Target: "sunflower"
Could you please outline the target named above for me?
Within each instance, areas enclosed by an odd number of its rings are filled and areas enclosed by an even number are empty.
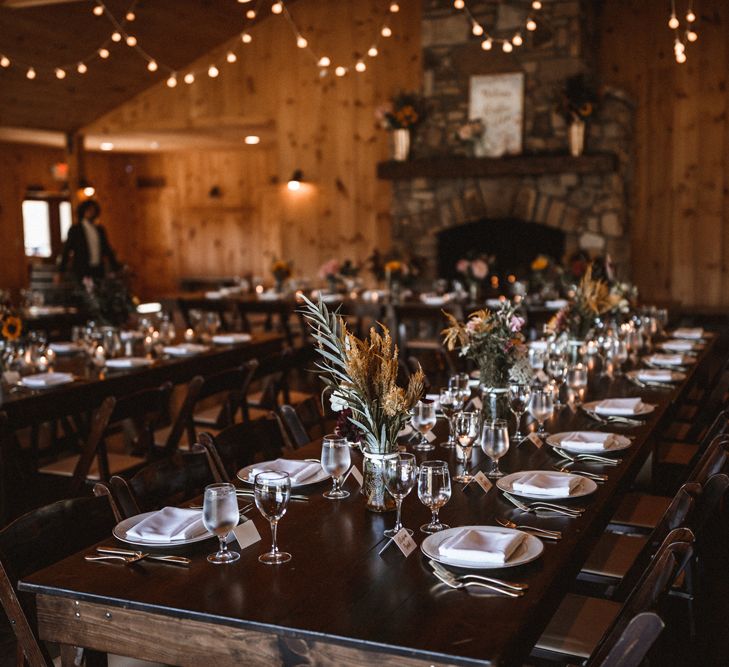
[[[2,334],[5,339],[11,341],[17,340],[20,336],[22,332],[22,321],[17,316],[7,316],[3,322],[2,327]]]
[[[545,269],[549,266],[549,259],[543,255],[539,255],[532,261],[531,266],[532,271],[541,271]]]

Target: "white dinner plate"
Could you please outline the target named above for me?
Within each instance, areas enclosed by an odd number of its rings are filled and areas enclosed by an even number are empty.
[[[611,453],[623,450],[631,446],[631,440],[623,435],[616,434],[612,434],[616,441],[615,446],[608,450],[596,445],[596,446],[572,448],[569,442],[563,442],[564,439],[573,434],[582,432],[562,432],[549,435],[546,439],[547,444],[553,447],[559,447],[567,452],[580,453],[586,453],[607,455]],[[587,433],[593,434],[596,432],[592,431]]]
[[[168,542],[148,541],[138,538],[129,538],[127,535],[128,531],[145,519],[155,513],[155,511],[143,513],[126,519],[115,526],[112,532],[114,537],[123,542],[133,545],[154,548],[165,548],[182,546],[204,541],[214,537],[212,533],[208,533],[194,537],[180,540],[173,540]]]
[[[667,341],[656,344],[656,348],[673,352],[694,353],[702,349],[705,346],[698,341],[696,341],[689,339],[679,339],[675,341]],[[690,343],[690,347],[686,346]]]
[[[616,416],[631,419],[635,418],[639,419],[652,413],[655,409],[655,405],[647,403],[642,403],[639,411],[631,414],[618,414],[612,415],[608,413],[601,412],[597,412],[597,408],[601,401],[591,401],[593,402],[584,403],[582,407],[585,411],[593,412],[601,417]]]
[[[298,488],[320,483],[331,479],[331,476],[327,473],[322,468],[314,477],[304,483],[292,483],[292,488]],[[261,468],[266,465],[266,461],[262,463],[254,464],[245,467],[237,472],[237,478],[242,481],[249,484],[253,484],[255,479],[250,476],[250,471],[255,468]],[[269,470],[276,470],[273,467]],[[273,464],[273,460],[269,463]]]
[[[569,499],[582,497],[592,494],[597,488],[596,482],[576,474],[559,472],[550,470],[530,470],[528,471],[521,471],[507,475],[497,480],[496,484],[498,488],[511,494],[517,496],[548,501]],[[535,494],[526,494],[518,492],[513,489],[513,483],[517,481],[526,475],[534,473],[543,473],[551,475],[574,477],[579,477],[581,482],[569,495],[559,496]]]
[[[143,357],[126,357],[122,358],[115,358],[106,360],[105,365],[106,363],[107,368],[116,369],[130,369],[150,366],[154,363],[153,360]]]
[[[679,382],[686,379],[686,374],[678,371],[670,371],[671,379],[670,381],[660,379],[656,379],[648,377],[644,378],[639,377],[642,371],[640,370],[631,370],[626,373],[626,376],[631,379],[641,382],[669,384],[675,382]],[[667,366],[664,370],[669,370]]]
[[[170,356],[181,357],[192,356],[204,353],[209,350],[209,346],[191,343],[184,343],[174,346],[168,346],[163,348],[164,353]]]
[[[667,362],[661,359],[660,356],[650,355],[645,356],[642,360],[647,364],[654,366],[654,367],[669,368],[676,365],[688,365],[696,363],[696,358],[682,354],[680,364],[675,364]]]
[[[212,343],[219,345],[231,345],[249,342],[252,340],[251,334],[245,333],[230,333],[226,334],[219,334],[212,337]]]
[[[70,341],[57,341],[49,344],[49,348],[58,355],[67,355],[79,353],[81,351],[81,347],[75,343]]]
[[[458,531],[470,529],[503,534],[522,532],[499,526],[463,526],[455,528],[449,528],[426,537],[421,544],[421,549],[424,555],[433,560],[442,564],[467,569],[500,569],[514,567],[528,563],[538,558],[544,549],[544,544],[536,537],[527,533],[526,538],[511,556],[505,564],[495,564],[473,563],[461,560],[455,561],[440,555],[439,546],[444,540],[450,538]]]
[[[49,372],[47,373],[41,373],[25,376],[20,380],[20,384],[25,387],[30,389],[39,390],[49,389],[66,384],[72,383],[76,380],[73,375],[69,373],[57,373]]]

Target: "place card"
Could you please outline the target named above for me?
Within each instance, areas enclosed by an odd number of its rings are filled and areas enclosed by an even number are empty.
[[[476,410],[481,410],[482,408],[482,402],[480,398],[481,397],[474,397],[470,400]]]
[[[480,486],[486,494],[493,486],[492,482],[488,478],[483,471],[479,471],[474,477],[474,481]]]
[[[431,431],[427,431],[424,436],[425,438],[428,442],[432,442],[436,440],[437,436]]]
[[[342,485],[348,479],[350,475],[354,478],[360,487],[363,485],[363,475],[359,470],[356,465],[352,465],[342,481]]]
[[[527,437],[528,440],[532,442],[538,449],[542,447],[543,443],[541,439],[536,433],[532,432]]]
[[[252,520],[248,520],[235,527],[232,532],[238,543],[241,550],[242,550],[262,540],[260,533]]]
[[[392,539],[406,558],[417,548],[417,545],[409,533],[406,528],[402,528]]]

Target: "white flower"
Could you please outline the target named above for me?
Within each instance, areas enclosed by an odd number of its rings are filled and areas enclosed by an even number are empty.
[[[347,403],[345,398],[340,394],[335,391],[330,396],[330,403],[331,409],[335,412],[339,412],[344,410],[349,407]]]

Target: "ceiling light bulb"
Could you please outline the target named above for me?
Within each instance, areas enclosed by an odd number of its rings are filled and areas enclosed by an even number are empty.
[[[129,47],[133,47],[137,45],[137,39],[136,37],[132,35],[128,35],[126,38],[126,43]]]
[[[297,47],[302,48],[302,49],[307,47],[308,46],[308,42],[305,37],[299,35],[296,42],[297,46]]]
[[[252,37],[249,33],[245,32],[241,34],[241,41],[246,44],[251,43],[253,38]]]
[[[696,17],[695,13],[691,10],[689,10],[686,15],[686,21],[690,23],[695,21]]]
[[[106,59],[109,57],[110,53],[108,49],[102,47],[102,48],[99,49],[98,54],[102,59]]]
[[[455,9],[462,10],[465,6],[465,1],[463,0],[454,0],[453,4]]]
[[[3,55],[0,59],[0,65],[4,68],[6,68],[10,66],[10,59],[6,56]]]
[[[480,36],[484,34],[484,30],[482,26],[478,23],[474,23],[472,27],[472,34],[476,36]]]
[[[234,63],[237,61],[237,57],[235,53],[231,52],[228,52],[226,56],[226,61],[229,63]]]
[[[398,3],[394,2],[390,4],[390,9],[389,7],[390,12],[395,13],[399,12],[400,11],[400,7]]]
[[[686,36],[689,42],[696,42],[698,38],[698,34],[694,31],[693,30],[689,30],[688,32],[687,30]]]
[[[676,16],[672,14],[668,22],[668,25],[670,29],[677,29],[679,26],[679,21]]]
[[[100,145],[100,149],[103,151],[109,151],[113,150],[114,146],[114,144],[110,142],[102,142]]]
[[[319,60],[318,62],[318,66],[321,67],[328,67],[331,63],[331,62],[330,58],[326,56],[322,56]]]
[[[132,11],[128,11],[125,17],[127,21],[132,22],[136,19],[136,16],[134,12]]]
[[[208,70],[208,76],[212,78],[216,78],[219,74],[219,72],[218,68],[214,65],[210,65],[209,69]]]
[[[384,37],[390,37],[392,34],[392,30],[388,26],[384,26],[381,31],[381,35]]]
[[[533,0],[532,5],[531,5],[534,10],[540,10],[542,7],[542,2],[539,0]]]
[[[379,52],[377,48],[378,47],[373,46],[368,50],[367,55],[371,57],[375,57],[377,56]]]
[[[254,19],[256,15],[256,11],[252,9],[251,9],[246,12],[246,17],[249,19]]]
[[[32,67],[28,69],[26,73],[26,77],[31,80],[36,78],[36,74],[35,70]]]
[[[102,16],[104,12],[104,8],[100,5],[96,5],[93,9],[92,11],[95,16]]]
[[[274,2],[271,7],[271,9],[272,13],[277,14],[281,14],[283,11],[283,3],[281,2]]]
[[[366,64],[362,61],[358,61],[355,66],[355,70],[358,72],[362,72],[366,71]]]
[[[260,137],[256,135],[249,135],[244,138],[244,142],[248,145],[256,145],[260,143]]]
[[[516,46],[521,46],[523,43],[523,39],[520,33],[516,33],[512,39],[512,43]]]
[[[535,31],[537,28],[537,24],[535,20],[531,18],[527,20],[526,25],[527,30],[531,31]]]
[[[60,79],[64,79],[66,76],[66,71],[60,68],[56,68],[55,71],[56,78]]]
[[[122,37],[121,33],[117,31],[116,31],[112,33],[111,38],[112,41],[117,43],[121,41]]]
[[[513,45],[508,41],[504,41],[502,45],[502,50],[507,53],[509,53],[513,51]]]
[[[680,64],[682,64],[686,62],[687,58],[686,54],[682,52],[676,54],[676,62]]]
[[[493,46],[493,42],[489,37],[481,42],[481,48],[484,50],[491,50]]]
[[[153,72],[157,71],[158,67],[158,65],[156,61],[152,60],[150,60],[147,65],[147,69],[151,72]]]
[[[85,74],[88,70],[88,69],[85,63],[81,62],[77,64],[77,72],[80,74]]]
[[[166,84],[169,88],[173,88],[177,86],[177,79],[175,75],[172,75],[167,79]]]
[[[184,77],[183,79],[186,84],[191,84],[195,81],[195,77],[193,73],[187,73]]]
[[[346,68],[342,66],[338,66],[337,68],[336,66],[335,72],[336,76],[341,77],[345,75],[347,70],[346,69]]]

